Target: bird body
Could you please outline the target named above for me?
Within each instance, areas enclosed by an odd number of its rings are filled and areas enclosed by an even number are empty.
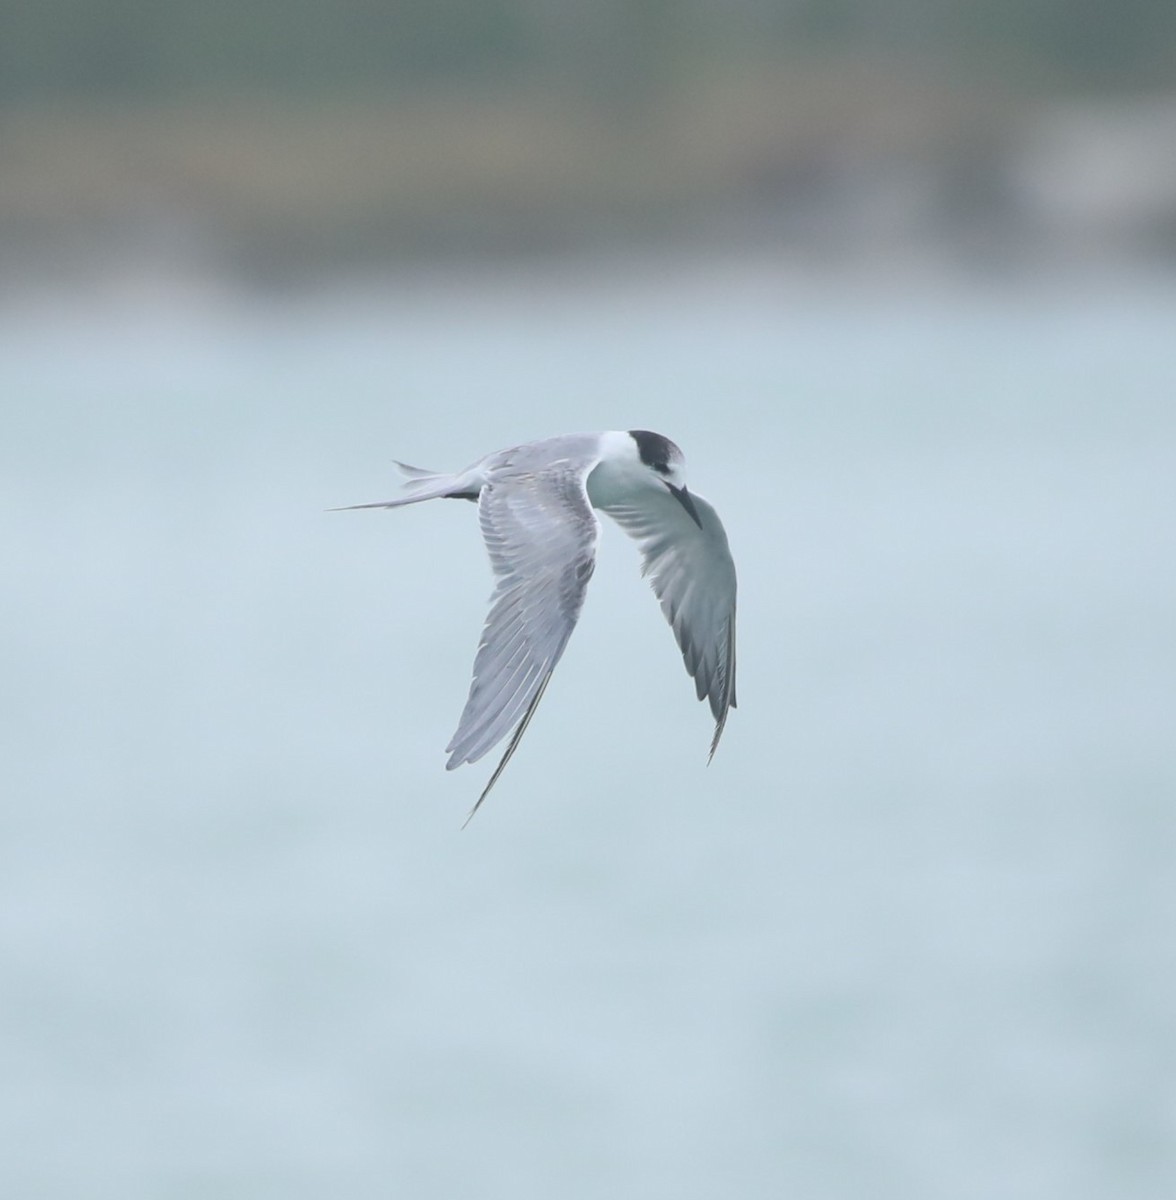
[[[505,754],[470,813],[471,817],[497,781],[525,732],[579,617],[594,566],[599,527],[594,509],[605,511],[638,543],[647,574],[677,641],[700,700],[708,700],[716,725],[710,751],[713,757],[735,698],[735,635],[736,579],[725,531],[712,505],[685,489],[682,452],[668,439],[645,430],[557,436],[495,452],[457,473],[446,474],[398,464],[406,478],[401,498],[350,508],[396,508],[436,498],[461,498],[477,501],[480,526],[497,585],[476,655],[470,693],[448,750],[447,770],[479,760],[514,728]]]

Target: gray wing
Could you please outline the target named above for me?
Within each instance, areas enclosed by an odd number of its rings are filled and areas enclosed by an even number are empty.
[[[476,811],[507,765],[530,721],[578,619],[594,564],[599,526],[585,493],[584,469],[561,464],[554,469],[492,478],[482,489],[479,501],[480,526],[497,582],[475,661],[470,692],[457,729],[449,745],[447,769],[479,760],[517,724],[505,754],[471,812]]]
[[[648,576],[681,651],[688,672],[695,682],[698,700],[707,699],[716,724],[709,756],[714,757],[730,708],[736,707],[735,678],[736,574],[725,531],[712,505],[691,492],[702,526],[696,525],[680,502],[667,490],[664,495],[652,490],[637,503],[604,508],[639,545],[643,560],[642,574]]]

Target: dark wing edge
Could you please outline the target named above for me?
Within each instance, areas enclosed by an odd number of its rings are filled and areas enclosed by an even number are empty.
[[[452,754],[446,769],[477,761],[513,729],[505,752],[467,818],[467,824],[501,776],[529,726],[577,622],[593,570],[598,525],[585,492],[582,472],[569,471],[496,481],[483,489],[479,504],[482,533],[497,582],[475,660],[469,695],[457,729],[446,750]]]
[[[716,723],[707,762],[711,761],[722,737],[730,709],[736,707],[736,575],[724,528],[712,505],[692,492],[692,499],[703,520],[700,528],[667,491],[664,502],[655,493],[649,504],[612,506],[605,509],[638,544],[642,557],[642,575],[648,578],[674,636],[700,701],[707,701]]]
[[[499,779],[516,750],[542,698],[553,673],[555,663],[547,670],[523,716],[519,722],[502,757],[480,795],[462,825],[462,830],[467,826]]]

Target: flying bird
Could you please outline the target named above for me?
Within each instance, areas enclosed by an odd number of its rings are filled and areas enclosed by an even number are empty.
[[[382,502],[349,506],[347,510],[401,507],[436,498],[459,498],[475,501],[496,584],[476,655],[469,694],[456,731],[447,748],[447,770],[480,760],[513,729],[506,751],[468,816],[472,818],[509,763],[535,712],[578,619],[594,567],[599,524],[593,509],[608,513],[639,545],[643,567],[679,646],[699,700],[707,700],[716,723],[709,753],[713,758],[731,708],[736,707],[735,676],[736,574],[724,528],[711,504],[685,487],[683,454],[672,441],[654,432],[638,430],[557,436],[492,453],[462,471],[450,475],[396,463],[406,478],[402,497]]]

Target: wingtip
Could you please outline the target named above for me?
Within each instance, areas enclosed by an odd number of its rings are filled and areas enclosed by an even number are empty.
[[[713,760],[724,731],[728,712],[724,712],[721,718],[717,721],[707,760],[708,767]]]
[[[512,744],[507,753],[488,782],[474,805],[471,809],[461,827],[464,831],[494,786],[506,765],[517,742],[517,738]]]

